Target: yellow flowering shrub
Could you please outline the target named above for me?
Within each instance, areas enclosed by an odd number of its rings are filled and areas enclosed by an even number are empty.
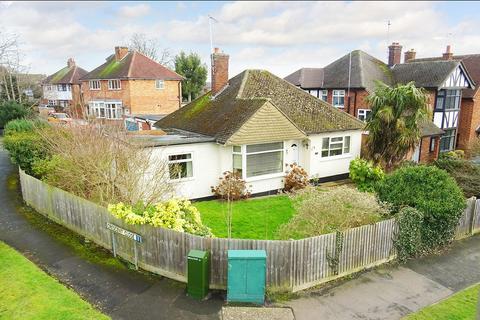
[[[122,203],[110,204],[108,207],[109,212],[116,217],[123,220],[128,224],[137,225],[147,224],[157,227],[161,227],[181,232],[185,232],[202,236],[213,236],[210,229],[202,224],[201,218],[198,209],[191,204],[191,202],[185,199],[170,199],[170,200],[146,206],[140,203],[134,206]]]

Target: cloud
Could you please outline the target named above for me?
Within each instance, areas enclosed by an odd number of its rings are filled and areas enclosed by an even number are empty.
[[[120,18],[130,19],[137,18],[144,16],[150,13],[150,6],[146,4],[140,4],[136,5],[128,6],[123,6],[119,9],[118,13]]]

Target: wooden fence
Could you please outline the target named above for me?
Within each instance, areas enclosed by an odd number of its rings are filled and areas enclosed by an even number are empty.
[[[394,219],[387,220],[337,233],[333,233],[305,239],[284,241],[272,240],[255,240],[212,238],[206,238],[147,225],[137,226],[129,225],[111,215],[105,208],[61,190],[50,186],[20,171],[20,176],[23,198],[26,203],[36,209],[39,213],[106,248],[112,251],[112,240],[110,232],[106,227],[108,222],[141,235],[144,241],[137,246],[138,252],[138,264],[140,268],[186,283],[186,264],[188,252],[192,249],[207,250],[211,251],[211,288],[225,289],[227,279],[227,249],[264,249],[267,253],[267,286],[271,289],[297,291],[367,268],[389,261],[395,257],[395,250],[393,240],[397,227]],[[457,231],[457,236],[480,228],[479,216],[475,214],[475,204],[471,217],[472,203],[462,218]],[[119,235],[116,239],[116,253],[133,264],[134,258],[133,241]]]

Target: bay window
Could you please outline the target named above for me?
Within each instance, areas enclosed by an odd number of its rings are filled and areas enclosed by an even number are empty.
[[[193,162],[191,153],[187,153],[183,154],[169,155],[168,157],[168,161],[169,175],[171,180],[177,180],[182,179],[189,178],[193,177]]]
[[[337,156],[350,153],[350,136],[343,136],[339,137],[327,137],[322,139],[322,149],[321,154],[322,158],[327,157]]]
[[[344,108],[345,94],[345,90],[333,90],[333,98],[332,103],[334,107],[340,108]]]
[[[89,114],[97,118],[116,119],[122,119],[122,102],[109,102],[99,101],[89,102]]]
[[[242,176],[242,178],[249,178],[272,174],[281,173],[284,171],[284,147],[283,142],[276,142],[274,143],[269,143],[240,146],[234,146],[232,152],[232,164],[233,172]]]

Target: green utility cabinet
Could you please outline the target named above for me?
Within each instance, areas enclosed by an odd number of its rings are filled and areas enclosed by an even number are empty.
[[[227,301],[230,302],[247,302],[260,304],[264,303],[266,280],[266,254],[265,250],[228,250]]]
[[[192,297],[198,299],[203,299],[208,293],[209,288],[210,272],[210,255],[208,251],[192,250],[188,253],[187,262],[187,294]]]

